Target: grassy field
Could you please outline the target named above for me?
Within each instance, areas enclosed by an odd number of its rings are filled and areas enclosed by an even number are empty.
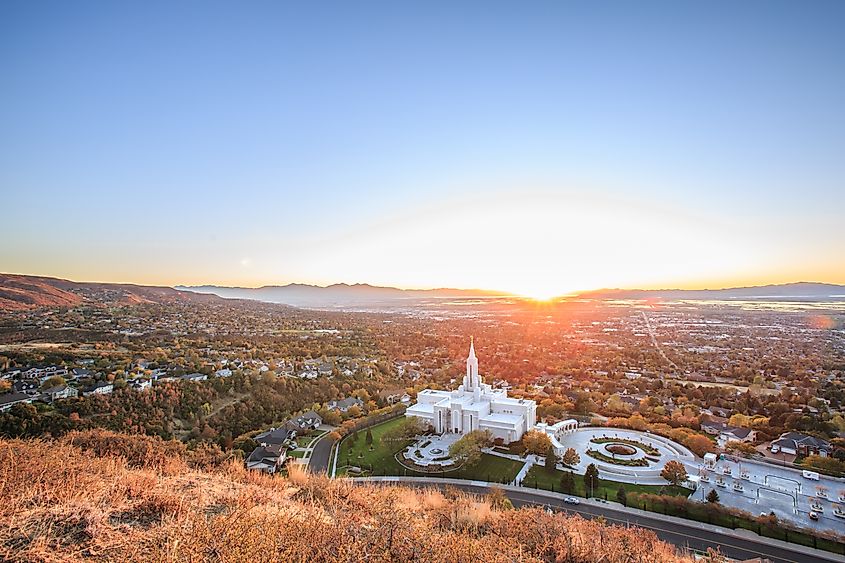
[[[472,467],[439,473],[426,473],[409,470],[396,461],[394,455],[411,443],[410,441],[389,443],[382,443],[381,438],[386,432],[402,423],[404,419],[399,418],[371,427],[373,438],[372,451],[366,443],[366,431],[359,431],[357,441],[353,444],[348,436],[340,443],[338,462],[338,476],[346,475],[347,466],[357,466],[374,475],[421,476],[479,480],[495,482],[511,482],[521,468],[523,463],[486,454],[482,455],[480,461]]]
[[[624,487],[627,493],[637,492],[641,493],[660,494],[662,489],[663,494],[678,496],[688,496],[692,491],[682,487],[668,485],[664,487],[660,486],[631,484],[599,479],[599,485],[593,492],[594,497],[615,501],[618,490],[620,486]],[[545,467],[536,465],[530,469],[523,482],[523,486],[531,488],[538,488],[557,492],[561,492],[560,482],[565,472],[558,470],[549,471]],[[575,490],[572,495],[587,497],[583,475],[573,474],[575,485]]]

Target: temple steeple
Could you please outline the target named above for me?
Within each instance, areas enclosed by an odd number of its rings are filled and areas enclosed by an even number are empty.
[[[467,372],[465,380],[465,390],[470,391],[480,387],[480,378],[478,374],[478,360],[475,354],[474,345],[474,338],[471,336],[471,343],[468,357],[466,362],[467,368]]]

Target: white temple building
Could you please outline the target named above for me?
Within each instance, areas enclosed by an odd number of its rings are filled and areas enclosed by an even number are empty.
[[[494,389],[490,384],[484,384],[478,372],[478,362],[472,340],[466,364],[466,374],[460,387],[454,391],[426,389],[417,394],[417,402],[406,410],[405,417],[417,417],[430,424],[437,433],[456,433],[463,434],[475,430],[489,430],[494,438],[500,438],[508,443],[521,439],[523,434],[534,427],[536,423],[536,403],[532,400],[508,398],[506,389]]]

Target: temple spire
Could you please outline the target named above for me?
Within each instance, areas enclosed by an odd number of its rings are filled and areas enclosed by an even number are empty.
[[[474,349],[474,338],[475,337],[471,336],[471,342],[469,354],[468,359],[476,359],[476,357]]]

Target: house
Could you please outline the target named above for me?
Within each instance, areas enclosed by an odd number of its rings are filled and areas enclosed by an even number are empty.
[[[825,440],[811,436],[795,432],[788,432],[781,435],[780,438],[772,442],[769,450],[773,453],[783,453],[791,455],[819,455],[825,458],[831,450],[831,444]]]
[[[129,382],[129,386],[133,389],[138,391],[142,391],[148,389],[152,387],[152,381],[149,379],[142,379],[134,379]]]
[[[11,388],[11,392],[16,393],[24,393],[32,395],[38,394],[39,386],[38,381],[34,380],[26,380],[22,379],[14,382]]]
[[[207,380],[207,375],[200,373],[196,373],[187,374],[180,376],[179,379],[189,381],[195,381],[193,382],[203,381]]]
[[[271,445],[282,445],[294,439],[297,434],[296,430],[288,428],[271,428],[270,430],[257,435],[252,439],[257,443],[264,446]]]
[[[82,368],[73,368],[69,374],[73,379],[80,378],[86,378],[94,376],[88,369]]]
[[[364,408],[364,402],[360,399],[356,397],[351,397],[336,401],[330,401],[327,405],[328,409],[345,413],[353,406],[357,406],[360,408]]]
[[[728,442],[736,441],[753,443],[756,439],[756,430],[748,428],[733,426],[721,421],[717,421],[710,420],[701,423],[701,427],[706,433],[717,436],[717,442],[720,447],[725,447]]]
[[[7,411],[17,404],[24,403],[30,403],[35,399],[32,395],[25,393],[20,392],[16,393],[9,393],[0,395],[0,412],[4,412]]]
[[[322,424],[322,417],[312,410],[305,413],[289,421],[284,427],[294,430],[310,430],[315,429]]]
[[[277,472],[283,465],[287,457],[287,448],[281,444],[274,444],[272,445],[263,445],[256,447],[246,459],[246,465],[247,469],[263,471],[271,474]]]
[[[65,385],[59,385],[42,391],[41,397],[45,402],[52,403],[57,400],[61,399],[74,398],[78,396],[78,392],[76,388]]]
[[[113,391],[113,384],[105,381],[100,381],[94,385],[83,389],[82,393],[85,397],[93,395],[102,395],[111,394]]]
[[[228,368],[224,368],[216,371],[214,375],[219,378],[223,378],[230,377],[232,374],[232,370]]]

